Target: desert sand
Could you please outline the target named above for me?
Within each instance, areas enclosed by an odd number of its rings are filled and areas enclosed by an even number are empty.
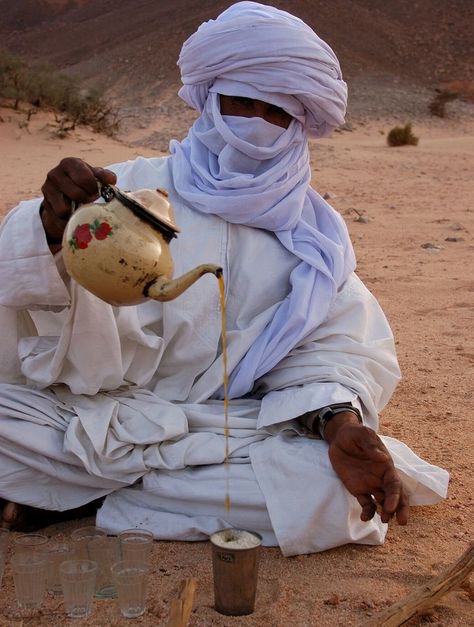
[[[393,398],[381,415],[381,433],[400,438],[426,459],[452,473],[448,499],[433,507],[413,508],[406,528],[391,524],[384,547],[344,546],[323,553],[284,559],[278,549],[262,549],[257,606],[252,616],[237,618],[220,616],[213,608],[210,543],[155,542],[150,578],[148,611],[134,624],[151,626],[166,625],[171,602],[184,578],[197,577],[198,585],[190,625],[263,626],[367,625],[383,608],[395,602],[455,561],[467,547],[473,530],[472,432],[474,351],[473,327],[474,283],[474,120],[464,115],[443,119],[426,118],[415,121],[413,131],[419,138],[418,146],[388,148],[385,135],[395,124],[393,119],[353,121],[351,130],[342,131],[325,140],[311,143],[314,185],[345,217],[356,249],[359,274],[380,301],[394,330],[403,378]],[[1,189],[0,216],[22,199],[39,195],[46,172],[62,157],[76,155],[97,166],[145,155],[157,155],[156,149],[131,144],[131,138],[111,139],[82,130],[61,141],[52,136],[47,117],[38,114],[25,126],[25,115],[2,108],[0,121]],[[78,624],[65,618],[61,598],[48,597],[41,610],[26,616],[16,606],[10,566],[6,568],[0,598],[0,626]],[[446,626],[473,625],[472,589],[467,586],[447,594],[428,616],[411,619],[408,625],[432,624]],[[114,601],[96,601],[92,615],[80,623],[85,626],[125,625],[131,622],[121,618]],[[45,533],[67,532],[93,519],[48,527]]]

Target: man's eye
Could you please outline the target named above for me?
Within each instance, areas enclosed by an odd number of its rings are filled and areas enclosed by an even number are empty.
[[[273,105],[270,107],[270,111],[272,114],[281,115],[279,116],[284,115],[284,116],[288,115],[286,111],[280,107],[276,106],[277,105]]]
[[[242,106],[247,106],[245,107],[251,106],[252,102],[252,99],[245,97],[233,96],[235,97],[232,97],[233,102]]]

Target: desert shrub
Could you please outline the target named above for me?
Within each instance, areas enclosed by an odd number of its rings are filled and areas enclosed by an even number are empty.
[[[18,110],[19,103],[27,98],[27,90],[26,90],[28,70],[26,63],[8,51],[2,50],[0,53],[0,97],[13,101],[13,108]]]
[[[448,102],[452,101],[458,98],[459,94],[456,92],[445,89],[437,89],[436,92],[437,92],[435,96],[429,105],[429,111],[431,115],[436,116],[441,118],[445,118],[447,114],[446,110],[446,106]]]
[[[420,139],[413,134],[411,123],[407,123],[404,127],[395,127],[391,129],[387,136],[387,141],[388,145],[393,147],[397,146],[410,145],[417,145],[419,140]]]
[[[78,125],[88,126],[97,132],[113,135],[118,131],[120,121],[118,112],[97,89],[83,87],[77,78],[56,71],[49,66],[45,65],[28,66],[25,62],[8,51],[0,49],[0,97],[6,105],[10,101],[13,107],[17,109],[21,101],[39,108],[49,109],[55,112],[59,135],[64,136]]]

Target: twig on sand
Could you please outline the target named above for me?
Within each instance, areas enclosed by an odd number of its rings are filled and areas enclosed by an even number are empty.
[[[179,596],[172,601],[171,606],[169,619],[166,627],[187,627],[192,609],[194,596],[197,585],[197,579],[193,578],[188,578],[182,582],[179,594]]]
[[[428,583],[418,587],[410,593],[407,597],[385,609],[369,623],[364,623],[365,627],[398,627],[407,621],[416,614],[420,615],[430,608],[445,594],[452,589],[460,585],[470,574],[474,566],[474,541],[460,558],[444,572],[440,575],[431,579]]]

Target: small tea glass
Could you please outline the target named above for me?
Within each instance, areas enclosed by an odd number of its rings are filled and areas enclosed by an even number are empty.
[[[97,562],[89,560],[70,560],[61,563],[59,569],[61,582],[64,598],[64,602],[66,614],[71,618],[85,618],[91,614],[95,589],[97,569]]]
[[[118,537],[120,542],[121,556],[122,561],[131,561],[146,564],[150,564],[153,541],[154,537],[152,532],[145,529],[127,529],[119,533]]]
[[[47,562],[44,554],[37,552],[29,552],[22,551],[13,555],[11,559],[15,589],[18,606],[21,608],[30,610],[39,608],[42,604],[46,588],[46,578]]]
[[[120,545],[117,537],[108,536],[96,538],[89,543],[89,558],[97,562],[98,566],[96,584],[95,597],[99,599],[104,599],[115,598],[117,595],[116,587],[112,576],[111,569],[112,565],[120,559]]]
[[[62,562],[67,561],[72,559],[71,545],[65,541],[63,537],[53,538],[48,544],[45,552],[47,560],[47,591],[54,595],[58,595],[62,594],[62,588],[59,568]]]
[[[38,533],[23,533],[14,537],[13,544],[13,550],[14,554],[24,553],[28,554],[35,553],[43,553],[46,549],[49,539],[46,535]]]
[[[107,532],[102,528],[94,526],[84,526],[86,527],[81,527],[75,530],[71,533],[71,540],[75,559],[89,559],[89,543],[95,539],[98,538],[107,536]]]
[[[149,570],[149,564],[122,560],[112,566],[112,573],[116,586],[118,594],[118,602],[121,614],[126,618],[136,618],[144,614],[146,607],[147,577]]]

